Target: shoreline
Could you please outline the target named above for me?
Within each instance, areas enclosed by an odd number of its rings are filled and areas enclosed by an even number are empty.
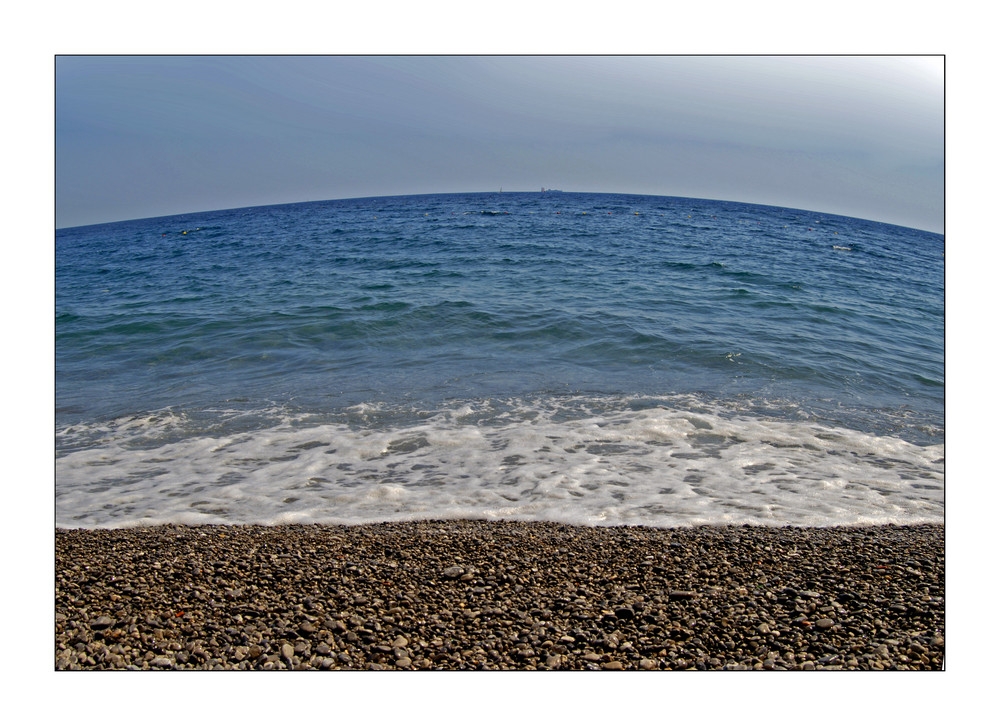
[[[944,524],[884,525],[827,528],[720,526],[662,529],[634,526],[598,527],[502,520],[426,520],[357,525],[169,525],[122,529],[55,529],[55,669],[349,670],[942,670],[944,659]]]

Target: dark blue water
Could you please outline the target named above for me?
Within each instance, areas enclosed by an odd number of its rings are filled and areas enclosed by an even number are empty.
[[[709,410],[716,416],[819,425],[927,448],[943,444],[943,236],[932,233],[815,212],[716,201],[612,194],[496,193],[413,196],[331,201],[220,211],[59,230],[56,236],[56,398],[57,456],[89,450],[107,458],[109,445],[145,451],[170,443],[324,425],[399,431],[464,407],[482,411],[471,424],[485,431],[518,411],[522,421],[553,410],[554,420],[649,408]],[[149,479],[133,466],[103,468],[62,465],[64,487]]]

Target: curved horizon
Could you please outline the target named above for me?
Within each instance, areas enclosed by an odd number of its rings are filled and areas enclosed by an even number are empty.
[[[831,216],[899,227],[943,236],[943,232],[899,224],[882,220],[855,216],[841,213],[776,204],[770,204],[732,199],[710,198],[688,196],[623,192],[600,192],[554,189],[545,189],[541,191],[515,189],[504,192],[487,190],[456,192],[440,192],[367,195],[258,204],[214,209],[205,209],[125,219],[121,219],[60,227],[56,227],[57,232],[86,227],[134,222],[185,216],[271,207],[304,205],[372,199],[392,199],[408,197],[457,196],[473,195],[532,194],[552,193],[570,196],[577,195],[602,195],[626,197],[648,197],[670,199],[683,199],[701,202],[714,202],[783,209],[811,214]]]

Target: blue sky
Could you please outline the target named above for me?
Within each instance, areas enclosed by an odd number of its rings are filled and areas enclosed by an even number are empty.
[[[674,195],[773,204],[878,220],[940,232],[944,221],[944,60],[938,56],[58,56],[55,65],[56,227],[243,206],[379,195],[551,188],[578,191]]]

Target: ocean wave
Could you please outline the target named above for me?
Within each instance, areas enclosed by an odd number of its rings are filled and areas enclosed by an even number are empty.
[[[60,437],[91,436],[90,445],[65,452],[57,461],[57,512],[60,526],[108,526],[165,521],[268,523],[288,520],[349,523],[413,518],[490,517],[544,519],[592,524],[644,523],[655,527],[712,523],[819,526],[877,521],[903,523],[941,520],[943,513],[943,445],[919,446],[891,436],[877,436],[815,423],[754,415],[736,401],[725,404],[695,397],[560,397],[556,398],[458,401],[437,410],[401,410],[393,406],[365,404],[326,422],[276,409],[260,415],[259,428],[231,427],[236,412],[225,413],[230,427],[178,435],[193,420],[172,412],[124,418],[87,432],[80,429],[61,431]]]

